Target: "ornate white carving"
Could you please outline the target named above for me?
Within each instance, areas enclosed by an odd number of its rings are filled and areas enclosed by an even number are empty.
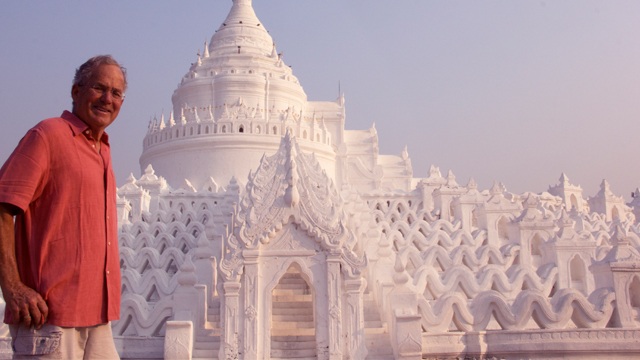
[[[339,320],[341,316],[341,312],[340,309],[336,306],[332,306],[329,312],[330,316],[335,319]]]
[[[291,219],[297,224],[311,237],[328,249],[338,247],[346,235],[342,220],[344,216],[341,199],[331,180],[321,168],[314,154],[308,155],[302,153],[290,129],[288,129],[281,143],[278,152],[271,157],[263,156],[257,172],[249,174],[249,181],[246,187],[246,196],[242,199],[240,212],[237,218],[239,229],[237,234],[247,248],[255,248],[261,243],[268,243],[278,230]]]
[[[253,321],[257,316],[257,311],[253,305],[251,305],[246,309],[245,314],[249,321]]]
[[[420,342],[412,337],[409,333],[406,338],[400,343],[398,347],[398,351],[401,356],[413,356],[422,354],[422,346]]]
[[[224,259],[220,262],[220,271],[224,276],[227,281],[238,281],[243,272],[242,266],[243,262],[241,255],[241,248],[234,235],[230,235],[227,243],[229,250],[228,257]]]

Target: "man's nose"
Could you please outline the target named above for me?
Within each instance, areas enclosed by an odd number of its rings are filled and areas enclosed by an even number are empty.
[[[111,92],[112,91],[105,91],[102,93],[101,100],[106,103],[111,103],[113,100],[113,96]]]

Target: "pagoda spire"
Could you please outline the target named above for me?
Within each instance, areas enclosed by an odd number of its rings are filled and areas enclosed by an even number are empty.
[[[204,48],[204,54],[203,56],[204,58],[208,58],[210,55],[207,41],[205,41]]]

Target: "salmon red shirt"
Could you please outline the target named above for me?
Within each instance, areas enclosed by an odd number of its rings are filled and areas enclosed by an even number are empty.
[[[59,118],[46,119],[27,132],[0,171],[0,202],[11,204],[22,210],[15,218],[16,255],[21,281],[41,294],[49,308],[49,324],[65,327],[83,327],[103,324],[119,318],[120,304],[120,275],[117,231],[116,188],[107,133],[102,136],[100,153],[96,150],[89,126],[66,110]],[[5,309],[5,323],[15,323],[11,313]]]

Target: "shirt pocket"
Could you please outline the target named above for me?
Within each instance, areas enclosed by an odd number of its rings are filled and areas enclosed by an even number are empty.
[[[13,349],[16,355],[45,355],[52,354],[57,351],[60,345],[62,330],[60,327],[48,324],[46,324],[39,330],[37,330],[33,327],[26,329],[22,326],[20,326],[13,344]]]

